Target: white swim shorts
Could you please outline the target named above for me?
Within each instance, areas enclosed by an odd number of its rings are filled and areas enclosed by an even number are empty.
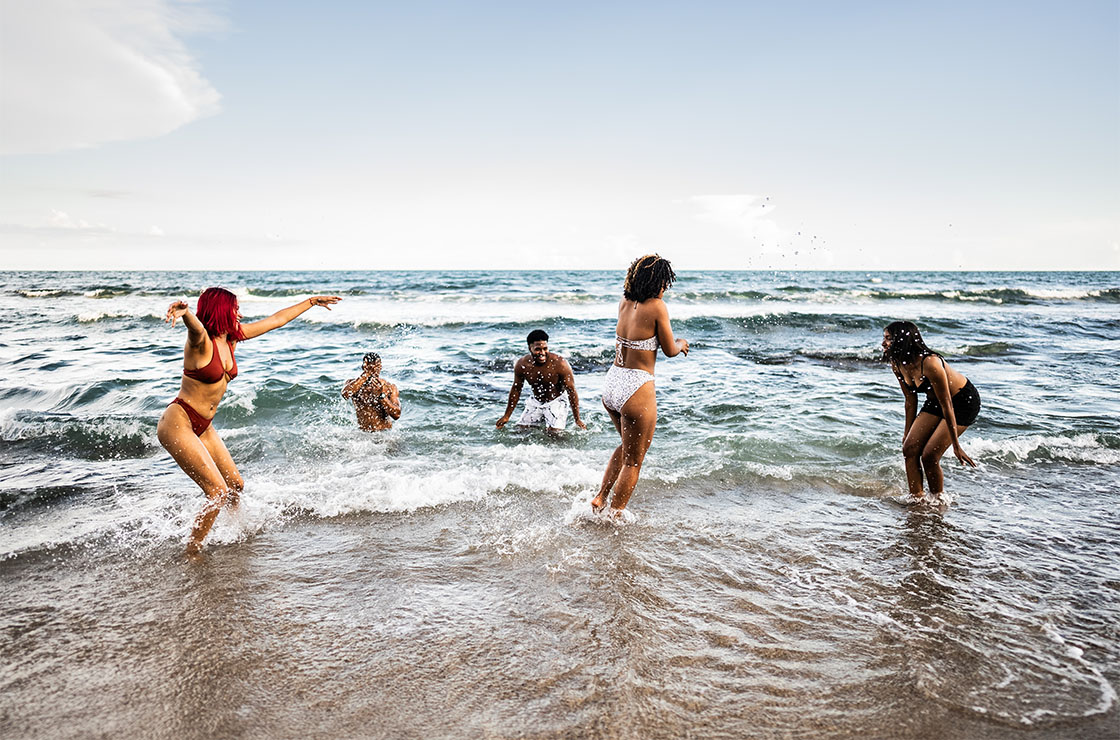
[[[517,423],[520,427],[536,424],[543,420],[550,429],[564,429],[567,422],[568,405],[566,396],[562,395],[546,403],[541,403],[531,395],[526,395],[525,400],[525,410]]]

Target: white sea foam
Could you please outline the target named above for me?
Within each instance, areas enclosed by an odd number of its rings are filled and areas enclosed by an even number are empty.
[[[579,523],[586,523],[603,525],[624,526],[635,523],[639,516],[627,508],[617,513],[612,513],[608,505],[597,512],[592,510],[590,503],[598,489],[596,485],[576,494],[563,518],[564,523],[568,525]]]
[[[1075,645],[1069,644],[1059,630],[1052,624],[1048,622],[1043,625],[1043,633],[1056,644],[1061,646],[1065,649],[1066,655],[1083,667],[1095,680],[1101,691],[1098,703],[1094,708],[1087,712],[1085,716],[1108,712],[1117,700],[1117,693],[1109,680],[1105,677],[1097,666],[1084,658],[1084,651]]]
[[[1098,290],[1090,290],[1075,288],[1054,288],[1050,289],[1032,288],[1024,288],[1019,288],[1027,295],[1037,298],[1051,300],[1082,300],[1088,298],[1093,298],[1100,297],[1102,291]]]
[[[1098,436],[1090,433],[1083,433],[1067,437],[1059,436],[1032,435],[995,440],[975,437],[968,441],[968,446],[975,456],[1002,458],[1006,460],[1025,461],[1043,455],[1067,461],[1103,464],[1113,464],[1120,463],[1120,450],[1109,448],[1102,444]]]
[[[88,311],[78,313],[74,318],[80,323],[94,323],[106,319],[128,318],[137,314],[124,313],[120,312],[98,311]]]
[[[235,389],[231,389],[223,399],[223,408],[237,407],[251,414],[255,409],[255,401],[257,397],[256,390],[249,386],[241,386]]]
[[[360,439],[357,450],[339,451],[337,462],[323,461],[313,466],[294,465],[254,474],[251,484],[254,495],[283,509],[296,508],[310,511],[319,516],[330,517],[359,512],[400,512],[482,499],[511,488],[526,488],[533,491],[560,494],[573,489],[587,489],[598,481],[601,471],[588,464],[576,450],[529,444],[512,447],[496,445],[474,449],[472,454],[455,460],[395,457],[385,443],[379,446],[363,445]]]

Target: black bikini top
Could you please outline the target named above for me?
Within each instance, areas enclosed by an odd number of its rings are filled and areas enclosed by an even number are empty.
[[[903,383],[911,390],[916,393],[928,393],[932,392],[932,386],[930,381],[923,373],[920,383],[916,386],[910,384],[903,380]],[[925,355],[922,357],[920,367],[924,367],[924,360],[932,355]],[[939,355],[937,355],[941,361],[944,369],[945,365],[944,358]]]

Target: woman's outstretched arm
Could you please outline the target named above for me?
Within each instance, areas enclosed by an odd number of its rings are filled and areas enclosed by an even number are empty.
[[[171,323],[173,327],[180,317],[188,331],[187,345],[197,348],[204,348],[208,337],[207,331],[199,319],[191,312],[187,303],[182,301],[177,301],[170,304],[165,319],[165,323]]]
[[[299,303],[279,311],[266,318],[246,324],[240,325],[246,339],[253,338],[272,330],[283,326],[314,306],[321,306],[330,310],[330,306],[342,300],[337,296],[313,296]]]

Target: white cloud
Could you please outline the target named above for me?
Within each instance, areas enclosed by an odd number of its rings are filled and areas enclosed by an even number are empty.
[[[51,214],[50,225],[57,229],[66,229],[89,230],[95,229],[102,230],[112,230],[103,224],[92,224],[84,219],[75,219],[65,212],[52,209]]]
[[[700,209],[695,217],[701,221],[714,224],[744,239],[757,241],[762,252],[777,250],[779,242],[790,235],[779,227],[775,221],[768,216],[777,209],[767,199],[761,196],[746,194],[731,194],[729,195],[703,195],[690,197],[686,200]]]
[[[196,5],[189,6],[168,0],[3,0],[0,31],[0,154],[39,153],[93,146],[104,142],[160,136],[198,118],[218,112],[220,95],[203,76],[180,36],[191,31],[215,29],[219,22]]]

